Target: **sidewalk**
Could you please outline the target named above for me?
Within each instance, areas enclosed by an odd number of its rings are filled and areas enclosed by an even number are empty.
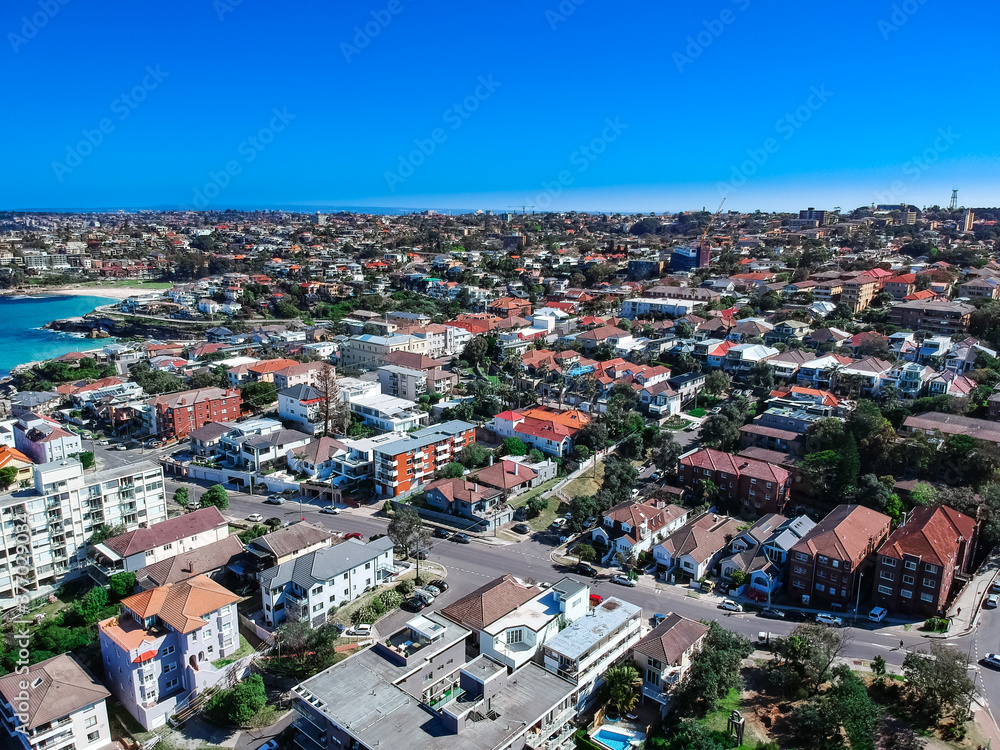
[[[1000,560],[1000,553],[993,553],[982,565],[979,571],[962,590],[952,603],[946,614],[951,623],[948,634],[934,634],[934,637],[954,637],[968,634],[975,628],[983,608],[983,603],[997,574],[997,567]]]

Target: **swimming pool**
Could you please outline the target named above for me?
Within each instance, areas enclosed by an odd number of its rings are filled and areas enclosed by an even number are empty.
[[[632,737],[621,733],[604,728],[601,728],[598,732],[593,735],[593,739],[612,750],[628,750],[631,746]]]

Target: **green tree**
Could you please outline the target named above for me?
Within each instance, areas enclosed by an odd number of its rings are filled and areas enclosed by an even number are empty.
[[[678,462],[683,449],[670,431],[664,430],[657,433],[652,442],[652,449],[651,458],[653,463],[659,471],[666,472],[672,476],[676,474],[678,466]]]
[[[638,702],[639,690],[641,686],[641,681],[638,671],[630,663],[609,668],[605,673],[603,678],[605,694],[610,705],[621,714],[627,713],[633,709]]]
[[[774,645],[774,657],[770,665],[775,680],[789,693],[794,695],[804,691],[808,695],[816,695],[822,684],[830,678],[832,666],[848,645],[849,640],[844,631],[816,623],[808,623],[797,626],[787,639],[779,639]]]
[[[134,572],[120,572],[109,577],[108,582],[110,594],[115,601],[119,601],[125,597],[130,595],[134,591],[136,580],[136,576]]]
[[[395,511],[387,529],[387,534],[395,545],[402,547],[406,556],[415,550],[421,549],[426,545],[427,537],[427,532],[416,509],[406,506],[398,506]]]
[[[91,545],[100,544],[106,540],[125,533],[126,529],[125,524],[104,524],[93,532],[89,541]]]
[[[529,460],[533,463],[539,463],[545,460],[544,454],[540,450],[536,448],[531,448],[528,453]]]
[[[485,466],[490,455],[490,451],[482,445],[476,443],[472,443],[464,447],[457,458],[466,468],[472,469]]]
[[[83,469],[86,470],[92,468],[95,464],[95,454],[91,451],[83,451],[78,456]]]
[[[244,404],[254,411],[260,411],[268,407],[277,400],[277,392],[274,383],[264,382],[250,382],[242,386],[240,390],[242,400]]]
[[[833,671],[833,682],[826,692],[812,701],[796,708],[792,715],[792,724],[796,727],[803,745],[821,750],[840,750],[845,747],[854,750],[875,750],[874,737],[876,728],[881,718],[881,711],[869,696],[865,684],[845,665],[838,665]]]
[[[644,453],[644,448],[641,434],[633,434],[620,442],[618,446],[618,454],[630,459],[635,460],[640,459]]]
[[[465,468],[460,462],[451,462],[445,466],[442,472],[443,477],[451,479],[463,477]]]
[[[9,466],[0,469],[0,489],[5,490],[9,489],[17,480],[18,470],[15,466]]]
[[[587,520],[597,514],[598,510],[597,504],[595,500],[592,496],[577,496],[570,501],[569,506],[569,513],[571,517],[568,524],[569,528],[574,534],[579,533],[585,529]]]
[[[965,653],[958,649],[938,642],[931,642],[929,654],[912,651],[905,657],[902,668],[905,679],[905,699],[930,727],[945,719],[951,719],[960,724],[967,720],[974,689],[973,683],[969,676],[969,660]]]
[[[731,378],[725,373],[720,370],[714,370],[706,376],[704,389],[710,394],[717,395],[722,393],[729,389],[731,382]]]
[[[503,443],[503,447],[506,455],[517,456],[523,456],[527,454],[527,447],[523,441],[516,437],[509,437],[504,439]]]
[[[692,656],[690,667],[684,678],[675,690],[675,705],[682,716],[701,716],[712,710],[734,689],[739,690],[742,686],[741,668],[743,660],[749,657],[754,648],[750,641],[737,633],[725,629],[716,621],[708,622],[708,629],[703,646]]]
[[[220,510],[226,510],[229,506],[229,501],[228,494],[223,485],[217,484],[212,486],[202,494],[200,499],[202,507],[212,505],[216,507]]]
[[[188,487],[180,487],[174,492],[173,499],[175,503],[184,508],[188,507],[190,500]]]
[[[722,414],[715,414],[708,417],[703,423],[700,434],[703,442],[706,446],[728,453],[739,442],[742,423],[734,421]]]
[[[102,587],[98,586],[90,590],[80,599],[74,602],[74,609],[77,615],[81,618],[88,624],[95,623],[100,617],[102,612],[109,602],[109,598],[108,591]]]
[[[526,506],[528,518],[536,518],[548,509],[550,500],[542,495],[538,495],[528,500]]]
[[[849,498],[853,496],[857,488],[860,465],[860,460],[857,443],[852,433],[846,442],[841,459],[839,475],[842,497]]]
[[[596,561],[598,556],[594,546],[586,543],[578,543],[574,548],[574,550],[580,560],[586,562],[592,562]]]

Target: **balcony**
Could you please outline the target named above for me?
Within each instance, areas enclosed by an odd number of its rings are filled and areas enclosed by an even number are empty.
[[[328,740],[325,732],[304,717],[301,717],[292,724],[296,732],[294,743],[305,750],[325,750]]]

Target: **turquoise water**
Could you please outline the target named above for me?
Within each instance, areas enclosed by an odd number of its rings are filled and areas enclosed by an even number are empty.
[[[111,340],[86,339],[74,335],[39,329],[47,323],[59,319],[82,316],[99,306],[111,303],[115,300],[94,296],[54,296],[20,297],[2,296],[0,303],[0,375],[7,375],[14,366],[22,363],[43,360],[73,351],[83,351],[100,348]]]
[[[593,737],[593,738],[612,750],[626,750],[631,746],[630,738],[617,732],[613,732],[602,728]]]

